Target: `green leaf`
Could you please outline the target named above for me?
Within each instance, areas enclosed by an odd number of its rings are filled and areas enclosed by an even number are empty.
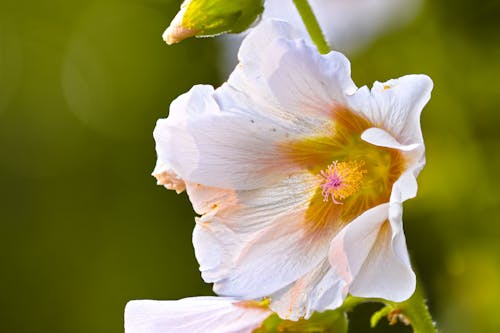
[[[284,320],[280,318],[275,314],[272,315],[263,322],[262,326],[252,333],[346,333],[348,327],[347,318],[345,312],[338,310],[331,310],[320,313],[314,313],[308,320],[304,319],[301,319],[297,321]]]
[[[212,36],[228,32],[235,33],[241,32],[247,29],[258,17],[262,12],[264,8],[264,0],[185,0],[181,7],[181,9],[171,23],[169,27],[163,36],[167,43],[171,44],[179,42],[186,38],[194,36],[201,37]]]

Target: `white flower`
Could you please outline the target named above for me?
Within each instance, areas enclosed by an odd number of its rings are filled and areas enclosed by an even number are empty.
[[[125,333],[250,333],[260,327],[263,322],[272,313],[267,307],[254,301],[239,301],[231,298],[213,297],[195,297],[172,301],[135,300],[128,303],[125,310]]]
[[[310,0],[311,5],[317,17],[326,38],[336,50],[347,52],[355,52],[367,46],[378,36],[386,32],[397,28],[413,19],[419,11],[422,1],[417,0]],[[272,0],[266,0],[263,15],[264,19],[276,18],[286,20],[306,34],[304,25],[292,1]],[[233,60],[244,34],[236,35],[230,34],[219,37],[223,44],[221,67],[229,72],[234,64]]]
[[[204,281],[214,284],[214,291],[221,295],[252,299],[271,297],[270,307],[282,317],[293,319],[340,306],[347,293],[363,297],[378,297],[398,301],[407,299],[415,289],[415,276],[410,265],[402,225],[402,202],[417,195],[416,176],[425,164],[423,140],[419,120],[421,111],[431,96],[432,82],[426,75],[410,75],[383,83],[376,82],[371,90],[366,87],[357,88],[350,77],[350,64],[342,54],[335,52],[322,55],[295,34],[289,24],[281,21],[266,21],[255,28],[244,41],[239,53],[240,63],[225,84],[215,90],[210,86],[195,86],[171,104],[169,117],[158,121],[154,134],[159,159],[154,174],[162,185],[180,191],[186,189],[195,210],[199,215],[192,238]]]

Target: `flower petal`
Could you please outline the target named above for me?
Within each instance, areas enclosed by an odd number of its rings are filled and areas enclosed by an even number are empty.
[[[297,167],[283,163],[276,144],[295,134],[294,129],[283,121],[281,123],[274,119],[270,119],[250,110],[243,112],[222,111],[213,97],[213,88],[209,86],[194,86],[189,92],[181,96],[172,103],[169,117],[158,121],[154,134],[158,156],[158,163],[166,165],[181,178],[186,181],[222,188],[249,189],[261,187],[275,182]]]
[[[367,117],[376,125],[386,130],[402,144],[406,145],[418,143],[423,143],[422,135],[420,125],[420,115],[422,110],[429,100],[433,84],[432,80],[427,75],[409,75],[396,79],[390,80],[384,83],[375,82],[371,91],[364,87],[360,88],[356,93],[349,97],[349,104],[351,108]]]
[[[132,301],[127,304],[125,311],[125,333],[176,333],[180,332],[199,333],[249,333],[258,328],[271,313],[267,308],[252,304],[252,302],[244,302],[229,298],[213,297],[194,297],[173,301],[164,301],[142,300]]]
[[[152,174],[157,180],[157,185],[162,185],[168,189],[175,190],[178,194],[183,192],[185,189],[185,183],[173,170],[169,169],[168,165],[157,160],[157,164]]]
[[[332,241],[329,256],[329,260],[336,273],[344,279],[349,287],[349,291],[352,295],[362,297],[373,297],[382,298],[398,302],[405,300],[411,296],[415,289],[416,278],[410,264],[403,231],[401,216],[402,209],[400,204],[382,204],[365,212],[342,230]]]
[[[272,187],[249,191],[224,191],[196,186],[188,186],[187,191],[194,206],[201,213],[206,213],[198,220],[193,236],[193,242],[203,279],[207,282],[214,282],[214,291],[219,294],[253,299],[268,296],[293,282],[309,272],[324,259],[334,230],[320,235],[312,235],[305,223],[305,215],[310,199],[314,194],[317,180],[315,176],[305,173],[286,179]],[[207,198],[220,198],[208,201]]]
[[[356,93],[349,98],[350,107],[369,118],[377,127],[368,129],[362,134],[362,139],[375,145],[402,150],[406,161],[406,170],[393,185],[391,196],[391,202],[402,202],[415,196],[417,192],[417,185],[416,178],[425,164],[425,149],[420,124],[420,114],[425,105],[429,101],[433,83],[427,75],[407,75],[398,79],[390,80],[384,83],[376,82],[371,91],[364,87],[360,88]]]
[[[415,197],[417,193],[418,186],[416,178],[424,166],[425,164],[425,149],[423,143],[416,143],[405,145],[400,143],[389,133],[379,128],[369,128],[363,132],[361,138],[365,141],[378,146],[401,150],[406,162],[405,170],[394,183],[391,190],[390,202],[397,202],[401,203],[406,200]]]
[[[314,46],[307,45],[304,40],[295,38],[293,34],[284,31],[293,31],[293,27],[287,23],[280,21],[273,20],[263,22],[251,32],[243,42],[239,54],[240,63],[231,76],[228,83],[237,91],[259,92],[261,96],[267,96],[269,104],[285,112],[299,116],[307,115],[327,117],[337,104],[345,104],[345,94],[352,94],[357,89],[350,76],[350,64],[345,56],[337,52],[331,52],[326,55],[320,55]]]
[[[316,311],[320,312],[339,307],[343,302],[347,294],[347,289],[345,288],[345,282],[337,276],[326,259],[305,276],[279,291],[271,295],[272,302],[270,308],[282,318],[293,320],[297,320],[303,317],[307,319]]]
[[[410,151],[415,149],[421,146],[421,144],[417,143],[410,144],[404,145],[398,142],[391,134],[384,130],[376,127],[373,127],[366,130],[362,133],[361,138],[365,141],[374,145],[406,151]]]
[[[423,158],[412,166],[407,169],[398,179],[393,185],[390,200],[391,203],[400,203],[416,196],[418,188],[417,180],[416,178],[424,166],[425,164],[425,159]]]
[[[314,112],[319,115],[329,116],[336,105],[345,105],[345,94],[352,94],[357,89],[351,78],[350,65],[348,60],[343,54],[333,51],[325,55],[319,54],[315,47],[308,45],[304,40],[292,41],[287,40],[277,43],[282,51],[273,58],[276,63],[265,62],[262,66],[263,74],[267,77],[271,90],[282,106],[287,109],[300,110],[304,112]]]

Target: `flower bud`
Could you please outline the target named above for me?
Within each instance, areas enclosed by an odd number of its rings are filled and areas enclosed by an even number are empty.
[[[195,36],[200,37],[205,37],[212,36],[228,32],[237,33],[246,30],[257,18],[262,12],[264,8],[262,0],[185,0],[182,4],[180,10],[174,18],[163,35],[163,39],[169,44],[177,43],[189,37]]]

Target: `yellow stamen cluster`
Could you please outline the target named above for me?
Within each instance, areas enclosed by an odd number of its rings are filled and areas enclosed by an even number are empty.
[[[344,200],[358,191],[362,183],[363,178],[367,171],[363,167],[365,163],[364,161],[353,161],[341,162],[335,161],[328,166],[328,168],[320,173],[323,178],[323,182],[321,186],[324,201],[328,201],[330,197],[334,203],[341,204],[340,200]]]
[[[279,146],[280,150],[288,161],[302,170],[306,170],[317,177],[317,186],[311,194],[311,198],[305,215],[304,224],[310,234],[315,237],[334,232],[367,210],[390,200],[392,186],[405,169],[405,159],[401,152],[395,149],[381,147],[373,145],[361,139],[362,133],[369,128],[378,126],[348,108],[336,107],[332,113],[331,127],[326,127],[320,135],[299,140],[286,142]]]

